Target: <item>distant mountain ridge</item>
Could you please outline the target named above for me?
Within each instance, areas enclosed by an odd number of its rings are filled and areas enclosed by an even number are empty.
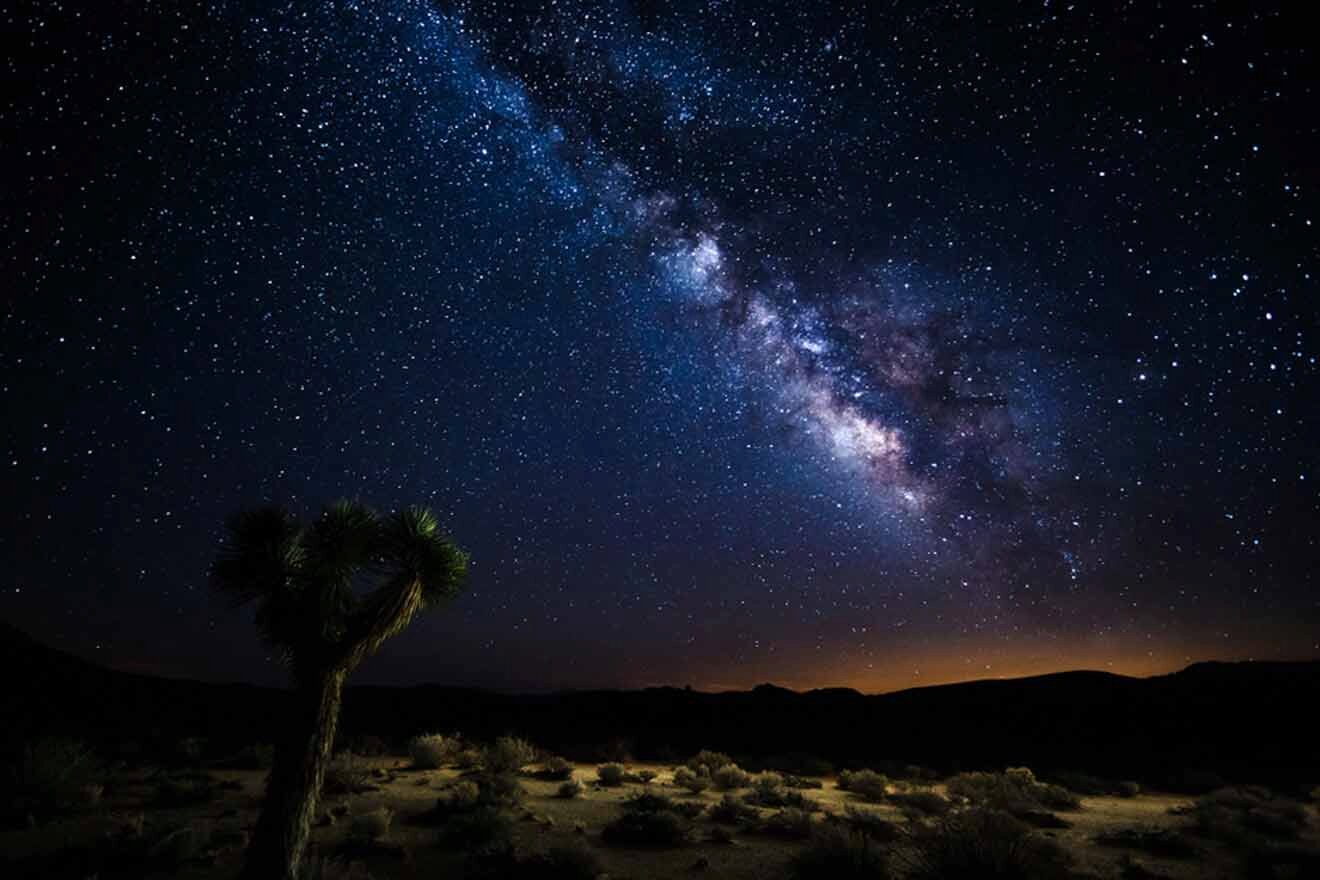
[[[767,683],[746,691],[711,693],[668,687],[631,691],[598,690],[518,695],[430,684],[410,687],[355,686],[347,689],[343,722],[346,736],[370,734],[400,741],[421,731],[458,731],[481,739],[513,732],[565,753],[585,757],[630,753],[642,757],[682,757],[701,748],[718,749],[751,759],[779,755],[818,756],[843,765],[919,764],[945,770],[1013,765],[1076,770],[1117,777],[1163,778],[1183,773],[1214,773],[1249,780],[1320,781],[1320,749],[1309,715],[1320,702],[1320,662],[1201,662],[1174,673],[1142,679],[1094,671],[1063,672],[1017,679],[986,679],[869,696],[843,687],[797,692]],[[283,690],[243,684],[214,684],[114,671],[46,646],[13,627],[0,622],[0,658],[6,679],[0,686],[0,736],[8,747],[31,736],[60,732],[111,744],[129,741],[160,743],[191,735],[238,746],[265,738],[284,707]]]

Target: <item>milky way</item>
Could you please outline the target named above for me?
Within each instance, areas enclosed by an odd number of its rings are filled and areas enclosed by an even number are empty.
[[[430,503],[475,561],[471,593],[403,636],[364,678],[528,688],[690,682],[700,686],[848,684],[868,688],[1085,666],[1149,673],[1201,658],[1316,653],[1316,263],[1313,50],[1285,9],[1026,7],[976,11],[953,4],[704,4],[672,11],[625,3],[391,3],[211,4],[164,10],[144,1],[75,11],[41,2],[4,17],[22,50],[7,62],[20,96],[3,109],[6,304],[0,358],[7,505],[0,533],[4,613],[53,643],[132,669],[266,681],[281,675],[242,620],[209,597],[204,576],[225,514],[270,499],[304,513],[345,494],[382,507]]]

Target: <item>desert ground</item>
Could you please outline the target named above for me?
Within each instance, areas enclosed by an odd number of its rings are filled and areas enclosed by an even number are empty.
[[[681,764],[627,763],[622,784],[602,785],[599,765],[561,762],[553,780],[542,762],[530,763],[515,774],[522,793],[500,806],[499,829],[451,832],[462,810],[437,808],[472,795],[475,770],[451,765],[419,770],[408,756],[340,757],[339,768],[350,767],[348,781],[334,774],[320,806],[307,857],[307,877],[410,878],[501,876],[500,868],[482,867],[469,857],[473,850],[503,845],[523,855],[565,849],[586,865],[534,876],[637,878],[767,878],[829,875],[791,866],[811,835],[765,828],[765,821],[779,810],[751,805],[739,821],[721,824],[710,811],[728,794],[741,803],[754,796],[752,785],[693,793],[674,781],[685,774]],[[0,833],[0,873],[7,877],[67,877],[168,876],[200,880],[235,876],[261,804],[265,770],[201,766],[191,769],[121,768],[107,777],[103,792],[94,802],[59,817],[29,819]],[[1192,817],[1196,797],[1143,791],[1132,796],[1081,796],[1077,807],[1058,811],[1029,833],[1055,842],[1071,856],[1070,877],[1240,878],[1249,844]],[[941,821],[905,808],[902,795],[926,791],[949,797],[948,782],[884,782],[884,792],[869,799],[841,788],[839,775],[797,780],[812,787],[793,789],[810,802],[809,828],[856,823],[866,813],[887,820],[898,834],[876,846],[891,855],[894,876],[904,877],[916,870],[905,855],[911,830]],[[682,817],[683,839],[676,846],[609,840],[606,829],[645,794],[664,796],[691,816]],[[1285,843],[1258,838],[1254,844],[1313,856],[1320,846],[1315,802],[1287,801],[1295,820]],[[1147,839],[1178,842],[1173,853],[1097,843],[1097,837],[1139,828]],[[1266,877],[1306,876],[1308,862],[1284,859]],[[564,775],[581,784],[580,794],[563,798]],[[1274,795],[1260,788],[1251,797],[1270,801]]]

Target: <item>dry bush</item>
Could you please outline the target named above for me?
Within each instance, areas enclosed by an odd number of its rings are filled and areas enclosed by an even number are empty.
[[[482,763],[485,769],[493,773],[516,773],[523,767],[537,760],[538,753],[536,748],[525,740],[510,736],[503,736],[484,751]]]
[[[674,812],[667,810],[648,812],[629,810],[602,829],[601,837],[604,842],[613,845],[643,848],[669,848],[683,845],[687,841],[688,826],[685,820]]]
[[[1042,810],[1074,810],[1080,808],[1081,802],[1076,795],[1060,786],[1039,782],[1028,768],[1011,768],[1002,773],[973,772],[959,774],[947,782],[946,787],[951,796],[963,798],[974,806],[1017,814]]]
[[[470,780],[461,780],[454,783],[438,801],[438,805],[443,805],[444,809],[450,812],[460,812],[472,810],[479,805],[481,792],[480,787],[474,782]]]
[[[494,848],[511,845],[514,827],[512,819],[494,806],[482,805],[470,811],[449,816],[440,828],[438,842],[442,847],[473,852],[487,847]]]
[[[757,810],[740,802],[731,794],[726,793],[721,800],[710,808],[709,815],[712,821],[724,824],[741,824],[751,822],[760,817]]]
[[[1063,880],[1070,875],[1071,858],[1068,853],[1052,841],[1037,836],[1021,822],[1007,813],[980,808],[951,814],[930,826],[915,826],[909,837],[911,846],[904,851],[910,880],[984,880],[991,877],[1000,880]]]
[[[472,778],[479,790],[478,802],[483,805],[498,807],[509,807],[521,803],[525,793],[517,777],[512,772],[483,772]]]
[[[574,764],[561,757],[552,755],[543,762],[541,768],[535,775],[539,778],[554,781],[562,781],[570,779],[574,770]]]
[[[1,809],[12,817],[21,817],[28,813],[43,814],[62,814],[95,805],[103,792],[105,769],[92,750],[80,741],[66,738],[43,738],[25,745],[18,756],[0,775],[0,779],[7,790]]]
[[[1281,841],[1291,841],[1299,838],[1309,823],[1307,811],[1300,803],[1277,796],[1269,790],[1258,786],[1240,786],[1219,789],[1199,799],[1188,811],[1193,820],[1193,828],[1196,834],[1236,846],[1252,844],[1263,838]]]
[[[761,823],[758,830],[764,834],[785,839],[805,839],[812,834],[813,823],[810,813],[796,808],[786,807],[764,818]]]
[[[348,840],[354,844],[371,845],[381,842],[389,836],[393,815],[393,811],[383,806],[374,810],[353,816],[350,822],[348,833]]]
[[[700,775],[711,776],[720,768],[734,763],[731,757],[723,753],[706,750],[702,750],[685,764],[688,769]]]
[[[906,818],[911,819],[926,817],[937,817],[946,815],[953,809],[950,801],[936,792],[927,790],[910,790],[890,794],[888,800],[900,810]]]
[[[513,847],[488,849],[469,858],[464,875],[471,880],[593,880],[604,871],[597,856],[583,844],[576,842],[570,845],[552,847],[546,851],[520,857]]]
[[[675,785],[686,789],[693,794],[699,794],[708,788],[710,784],[709,778],[685,767],[677,769],[674,773],[673,780]]]
[[[556,792],[557,797],[563,799],[571,799],[575,798],[581,794],[583,790],[582,784],[576,780],[567,780],[559,785]]]
[[[1103,832],[1095,837],[1095,842],[1102,846],[1139,851],[1159,858],[1180,859],[1191,859],[1199,856],[1199,850],[1177,830],[1135,826]]]
[[[898,826],[873,812],[846,805],[842,821],[851,829],[881,843],[892,843],[901,838],[903,833]]]
[[[788,874],[790,880],[883,880],[889,880],[893,876],[886,853],[866,834],[848,830],[833,823],[827,823],[813,829],[809,844],[796,854],[790,862]]]
[[[624,783],[626,776],[625,768],[617,764],[605,764],[597,767],[597,775],[599,783],[603,786],[614,787],[620,786]]]
[[[408,742],[408,751],[414,768],[421,769],[438,769],[454,761],[456,757],[462,749],[461,741],[457,738],[435,733],[415,736]]]
[[[751,775],[734,764],[727,764],[712,772],[711,777],[713,785],[717,790],[726,791],[747,787],[751,781]]]
[[[839,787],[864,799],[871,802],[880,802],[885,799],[888,793],[889,780],[883,775],[866,769],[840,774],[839,781]]]
[[[355,794],[373,790],[374,786],[370,783],[371,773],[364,761],[351,753],[344,752],[333,757],[326,767],[323,788],[324,793],[332,795]]]
[[[783,785],[788,788],[799,789],[821,789],[825,786],[819,779],[815,779],[786,773],[782,775]]]

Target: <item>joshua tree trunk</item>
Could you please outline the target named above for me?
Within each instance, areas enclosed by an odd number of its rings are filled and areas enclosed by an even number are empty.
[[[289,720],[288,737],[277,745],[262,811],[255,830],[242,875],[243,880],[297,880],[335,736],[346,670],[332,667],[298,685],[294,694],[293,716]]]

